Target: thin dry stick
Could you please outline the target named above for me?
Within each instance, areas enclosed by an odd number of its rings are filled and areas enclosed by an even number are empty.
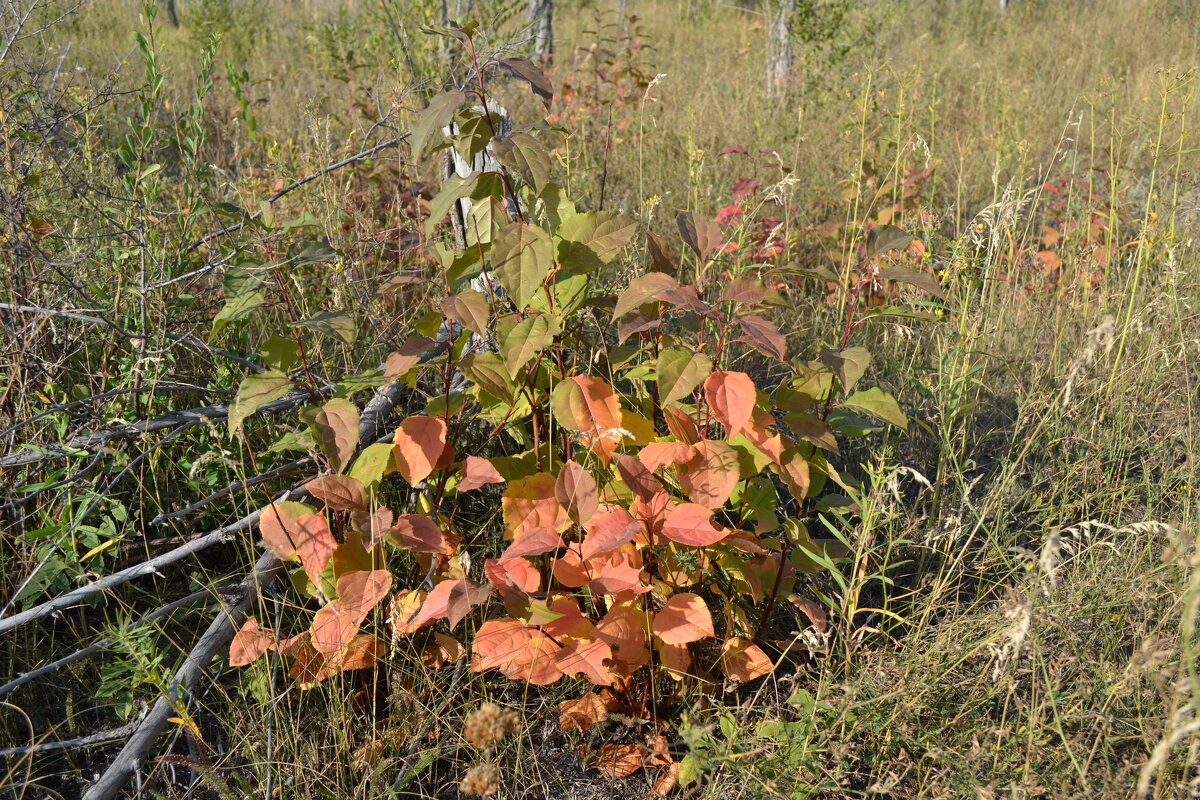
[[[42,742],[32,745],[0,749],[0,757],[7,757],[36,754],[99,744],[124,738],[136,730],[141,723],[141,719],[135,719],[120,727],[101,731],[81,737],[69,740]]]

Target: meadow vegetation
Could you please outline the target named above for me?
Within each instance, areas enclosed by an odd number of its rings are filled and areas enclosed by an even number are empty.
[[[556,2],[554,60],[529,64],[524,3],[473,0],[449,28],[438,2],[181,0],[177,27],[158,9],[109,0],[31,0],[6,12],[0,61],[0,321],[0,793],[17,798],[81,796],[166,695],[165,725],[119,797],[867,798],[1193,797],[1200,789],[1200,527],[1200,149],[1196,144],[1200,9],[1185,0],[1025,0],[1003,14],[984,0],[800,0],[790,26],[796,55],[788,85],[769,94],[764,58],[771,9],[757,2]],[[239,632],[181,698],[176,671],[223,622]],[[495,154],[503,169],[463,180],[443,172],[448,152]],[[54,599],[132,569],[139,574],[81,599]]]

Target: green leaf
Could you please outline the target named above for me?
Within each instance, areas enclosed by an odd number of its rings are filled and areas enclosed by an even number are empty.
[[[253,311],[264,304],[266,299],[264,293],[259,291],[248,291],[229,298],[221,310],[213,319],[212,327],[209,336],[210,340],[216,336],[231,322],[247,319]]]
[[[556,235],[566,242],[572,242],[589,250],[603,263],[609,263],[632,239],[638,230],[638,223],[630,218],[611,212],[600,211],[577,214],[563,221],[556,231]]]
[[[498,354],[490,352],[478,352],[467,356],[458,365],[464,375],[484,391],[501,401],[511,402],[516,387],[504,362]]]
[[[349,476],[354,478],[368,488],[373,484],[378,483],[394,463],[392,456],[393,445],[389,443],[375,443],[365,448],[355,459],[348,472]]]
[[[661,350],[657,363],[656,371],[660,405],[665,405],[687,398],[712,372],[714,366],[708,356],[680,347],[672,347]]]
[[[944,299],[945,294],[937,278],[931,274],[896,266],[879,269],[879,276],[891,280],[912,285],[933,296]]]
[[[526,308],[554,264],[553,252],[549,235],[539,227],[515,221],[498,232],[492,248],[492,265],[499,279],[510,294],[519,310]]]
[[[436,95],[421,113],[413,127],[410,142],[413,158],[420,159],[425,156],[428,147],[441,133],[442,128],[449,124],[455,112],[466,100],[466,94],[461,91],[448,91]]]
[[[905,430],[908,424],[908,420],[893,397],[876,387],[854,393],[845,399],[843,405],[853,410],[861,412]]]
[[[904,249],[914,239],[910,234],[897,227],[889,225],[879,225],[872,229],[867,237],[866,248],[866,258],[869,259],[888,251]]]
[[[327,311],[312,317],[292,323],[293,327],[300,327],[318,331],[339,340],[348,345],[353,345],[357,335],[357,327],[352,315],[346,311]]]
[[[827,350],[822,353],[821,362],[834,371],[838,378],[842,389],[849,393],[865,373],[871,363],[872,357],[869,351],[861,347],[854,347],[843,350]]]
[[[271,336],[262,346],[260,353],[265,363],[274,370],[286,371],[292,367],[298,359],[299,345],[294,339],[281,336]]]
[[[442,303],[442,309],[444,314],[477,334],[486,335],[490,316],[490,305],[487,297],[475,290],[468,289],[456,295],[446,298]]]
[[[540,192],[548,180],[550,171],[550,159],[544,146],[536,139],[527,133],[517,132],[506,138],[494,140],[492,151],[497,161],[520,174]]]
[[[554,336],[560,331],[557,321],[551,315],[539,313],[528,317],[514,325],[504,337],[500,345],[500,350],[510,375],[515,379],[521,369],[536,355],[551,344]]]
[[[245,419],[265,404],[284,397],[292,387],[292,382],[286,374],[272,369],[262,373],[247,376],[241,382],[229,411],[228,423],[231,432],[237,432]]]
[[[311,452],[317,449],[317,444],[308,431],[289,431],[282,436],[268,448],[268,452],[275,453],[289,451]]]
[[[492,137],[492,127],[487,117],[479,110],[472,108],[458,109],[453,118],[459,132],[452,137],[455,148],[464,160],[469,164],[473,163],[475,156],[484,151]]]

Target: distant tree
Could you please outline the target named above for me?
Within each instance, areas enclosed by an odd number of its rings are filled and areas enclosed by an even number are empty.
[[[791,73],[793,57],[790,23],[796,9],[796,0],[780,0],[778,12],[770,22],[768,33],[767,62],[767,90],[769,95],[773,97],[780,95]]]
[[[533,40],[531,55],[538,60],[547,61],[553,56],[553,33],[552,28],[553,6],[552,0],[529,0],[528,9],[528,20],[531,24]]]

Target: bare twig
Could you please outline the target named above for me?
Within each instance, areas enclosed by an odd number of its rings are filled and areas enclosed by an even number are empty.
[[[0,757],[9,757],[44,753],[104,743],[125,738],[135,731],[141,723],[141,719],[135,719],[120,727],[101,731],[73,739],[58,741],[46,741],[31,745],[0,749]]]
[[[172,512],[161,512],[147,523],[151,526],[179,520],[214,501],[248,487],[260,484],[300,470],[307,463],[312,460],[310,456],[305,456],[275,469],[241,480],[236,481],[225,487],[209,495]]]

